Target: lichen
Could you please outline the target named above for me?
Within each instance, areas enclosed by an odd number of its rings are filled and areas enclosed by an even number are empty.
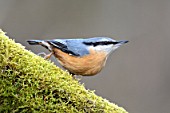
[[[36,112],[45,113],[100,113],[128,113],[124,109],[116,105],[101,97],[96,95],[94,91],[86,90],[84,86],[74,79],[72,77],[68,72],[64,71],[55,65],[51,62],[42,58],[27,50],[20,44],[11,39],[7,36],[5,34],[1,29],[0,32],[0,113],[4,112],[19,113],[17,112],[26,113],[32,113]]]

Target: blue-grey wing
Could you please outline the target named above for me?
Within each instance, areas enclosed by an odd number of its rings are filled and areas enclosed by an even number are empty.
[[[64,39],[66,40],[62,39],[56,39],[54,40],[48,40],[47,42],[54,46],[55,47],[66,53],[70,54],[74,56],[81,56],[79,57],[89,54],[89,51],[88,51],[86,46],[83,44],[81,40],[71,39]]]
[[[83,44],[81,39],[78,40],[74,39],[76,40],[73,39],[69,39],[71,40],[66,40],[67,46],[69,50],[73,51],[81,56],[88,55],[89,54],[88,47],[87,49],[86,45]]]

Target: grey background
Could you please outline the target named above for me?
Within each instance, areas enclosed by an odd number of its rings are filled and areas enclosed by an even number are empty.
[[[170,45],[170,0],[0,0],[0,27],[7,32],[10,37],[23,44],[27,49],[32,50],[35,54],[44,51],[48,53],[45,49],[41,47],[28,45],[25,40],[32,39],[42,39],[65,38],[80,38],[99,36],[107,36],[118,40],[125,39],[129,40],[130,42],[123,46],[110,56],[105,67],[100,74],[92,77],[82,77],[81,82],[85,83],[86,89],[96,90],[97,94],[125,108],[130,113],[169,113],[170,101],[170,90],[169,86],[170,74],[170,51],[169,53]],[[56,61],[53,56],[52,60]]]

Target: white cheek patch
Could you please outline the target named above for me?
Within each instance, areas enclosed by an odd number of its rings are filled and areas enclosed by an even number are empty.
[[[88,48],[96,51],[99,52],[106,52],[104,53],[108,54],[115,50],[117,48],[114,48],[114,45],[110,44],[112,45],[100,45],[93,47],[95,46],[91,46]]]

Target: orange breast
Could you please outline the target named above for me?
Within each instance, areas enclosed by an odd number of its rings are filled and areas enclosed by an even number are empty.
[[[70,72],[76,75],[90,76],[99,73],[105,64],[106,58],[106,54],[103,52],[99,52],[101,53],[91,50],[90,49],[90,54],[88,55],[86,55],[82,57],[76,57],[63,52],[60,50],[55,48],[53,49],[54,53],[55,57],[56,57],[62,66]]]

